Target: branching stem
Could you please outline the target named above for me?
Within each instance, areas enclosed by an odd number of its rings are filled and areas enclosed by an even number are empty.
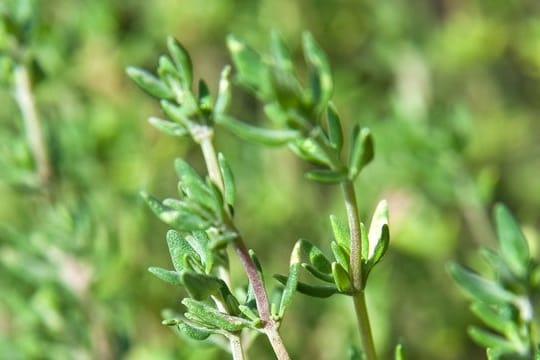
[[[376,360],[376,355],[366,303],[364,289],[361,257],[362,251],[362,244],[359,215],[355,189],[352,181],[347,181],[342,183],[342,189],[345,202],[350,234],[350,271],[351,281],[354,290],[353,299],[361,340],[363,350],[367,360]]]
[[[289,360],[290,358],[278,331],[279,324],[272,318],[271,313],[270,306],[263,280],[258,271],[241,236],[239,234],[233,243],[234,249],[242,264],[253,290],[258,311],[260,316],[264,323],[263,327],[263,331],[267,337],[278,360]],[[207,170],[211,180],[223,191],[223,180],[220,172],[216,154],[212,141],[213,133],[209,127],[205,129],[200,129],[197,140],[201,147]],[[229,219],[227,225],[238,234],[237,230]]]

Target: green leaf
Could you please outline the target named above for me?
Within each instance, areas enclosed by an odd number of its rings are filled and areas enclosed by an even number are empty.
[[[193,68],[191,59],[187,51],[176,39],[172,37],[168,37],[167,42],[167,46],[174,62],[180,75],[180,79],[184,90],[189,90],[191,87],[193,79]]]
[[[169,99],[173,98],[173,93],[163,82],[153,75],[145,70],[139,68],[133,67],[128,67],[126,70],[128,76],[142,89],[151,95],[160,98],[165,99]]]
[[[269,88],[268,67],[263,61],[259,54],[232,34],[227,37],[227,44],[237,71],[237,77],[239,82],[253,89],[260,97],[265,98],[269,95]]]
[[[193,126],[193,122],[190,118],[198,109],[190,109],[185,106],[179,106],[169,101],[165,100],[161,100],[160,104],[163,111],[169,118],[183,127],[187,129],[191,128]]]
[[[157,129],[169,135],[176,136],[183,136],[190,133],[184,127],[174,122],[169,121],[165,120],[155,117],[150,117],[148,120],[149,123]]]
[[[260,327],[262,324],[262,320],[259,315],[254,311],[257,309],[252,309],[251,307],[243,305],[239,305],[239,309],[243,315],[244,315],[254,323],[252,324],[256,327]]]
[[[313,266],[309,264],[305,263],[302,263],[301,266],[309,272],[315,277],[326,282],[333,283],[334,283],[334,279],[332,275],[327,273],[324,273],[318,270]]]
[[[182,235],[174,230],[169,230],[166,235],[167,243],[171,259],[176,272],[181,273],[186,269],[186,258],[190,257],[193,259],[197,259],[197,254]]]
[[[319,248],[310,242],[303,239],[299,239],[295,245],[295,249],[298,247],[302,253],[306,254],[308,258],[310,263],[316,270],[326,274],[331,274],[331,263],[328,259]]]
[[[489,305],[482,302],[475,302],[471,305],[471,309],[473,313],[489,327],[501,333],[505,333],[508,327],[508,326],[512,324],[512,320],[499,311],[493,307]]]
[[[330,220],[334,238],[338,244],[347,248],[349,247],[349,230],[347,225],[343,222],[335,215],[330,215]]]
[[[183,334],[192,339],[200,341],[207,339],[211,334],[211,332],[207,329],[189,324],[185,322],[182,322],[177,325],[178,326],[178,330]]]
[[[290,266],[286,284],[281,297],[281,301],[279,306],[278,317],[282,319],[287,308],[291,302],[298,283],[299,268],[301,260],[302,245],[299,241],[295,245],[291,254],[290,262]]]
[[[169,57],[165,55],[160,55],[158,63],[158,69],[157,71],[159,76],[162,80],[166,82],[169,87],[173,84],[176,79],[179,79],[180,75],[172,62]]]
[[[314,297],[325,298],[340,292],[335,286],[321,285],[312,285],[304,283],[299,281],[296,289],[297,291],[306,295]],[[282,284],[285,285],[289,277],[281,275],[274,275],[274,278]]]
[[[220,291],[221,287],[226,287],[225,283],[220,279],[216,277],[209,275],[197,273],[192,271],[188,271],[184,270],[181,274],[182,281],[184,285],[190,296],[196,300],[202,301],[208,299],[212,295],[221,295]]]
[[[220,329],[231,332],[236,332],[241,330],[245,327],[251,326],[250,322],[244,319],[229,315],[221,312],[207,304],[190,298],[186,298],[181,301],[186,307],[188,311],[185,315],[189,320],[200,322],[204,325],[208,325]]]
[[[179,185],[182,191],[187,197],[196,201],[200,204],[214,211],[214,214],[218,209],[215,205],[215,199],[213,194],[207,183],[202,178],[187,162],[180,158],[176,158],[174,164],[176,173],[180,180]]]
[[[527,274],[530,258],[528,245],[519,225],[505,206],[501,204],[497,204],[494,211],[494,215],[496,224],[498,237],[501,249],[501,254],[507,264],[514,274],[522,279]]]
[[[333,184],[340,183],[348,179],[348,171],[346,170],[338,171],[334,170],[320,169],[315,169],[307,172],[306,177],[311,180],[323,183]]]
[[[207,228],[210,224],[208,221],[191,212],[173,209],[164,205],[157,199],[143,192],[142,191],[141,195],[151,209],[158,217],[162,221],[174,228],[183,231],[202,230]]]
[[[464,289],[475,298],[489,304],[498,304],[502,305],[508,303],[512,303],[516,300],[515,295],[501,287],[500,285],[492,281],[485,279],[478,275],[466,269],[455,263],[451,263],[448,268],[448,270],[456,282]]]
[[[348,273],[347,272],[341,265],[336,262],[332,262],[332,272],[337,289],[341,292],[345,293],[350,292],[352,288]]]
[[[253,126],[235,119],[235,118],[228,116],[221,116],[216,119],[216,122],[225,127],[239,137],[245,140],[266,145],[282,145],[294,140],[300,136],[300,132],[293,130],[266,129]]]
[[[227,205],[234,208],[236,194],[236,190],[235,183],[232,171],[230,167],[223,154],[219,152],[218,157],[218,161],[221,174],[223,179],[224,191],[224,199]]]
[[[394,355],[394,359],[396,360],[407,360],[407,357],[405,353],[403,345],[400,343],[398,344],[397,345],[395,349]]]
[[[214,108],[214,117],[217,118],[227,112],[231,101],[231,93],[229,77],[231,71],[231,67],[227,65],[222,70],[220,79],[218,87],[218,93],[216,102]]]
[[[333,164],[331,159],[325,150],[318,144],[316,140],[310,137],[311,138],[299,138],[293,143],[289,143],[289,146],[293,152],[302,158],[312,163],[322,165],[326,165],[332,168]]]
[[[365,128],[360,130],[356,129],[353,133],[353,143],[349,159],[349,177],[352,181],[357,177],[361,170],[373,160],[374,156],[374,145],[373,138],[369,129]]]
[[[388,206],[386,200],[381,200],[377,206],[374,212],[371,222],[368,235],[369,245],[368,259],[373,262],[373,264],[377,263],[384,254],[388,247],[389,239],[389,234],[388,221],[389,223]]]
[[[269,79],[272,86],[274,97],[281,108],[285,110],[290,109],[294,110],[300,106],[302,99],[302,90],[296,78],[292,74],[288,73],[277,67],[271,67],[269,70]]]
[[[201,79],[199,82],[198,91],[199,89],[198,100],[198,105],[199,107],[204,113],[209,114],[212,112],[213,102],[213,100],[209,90],[208,86],[205,81]]]
[[[273,30],[271,33],[271,49],[274,61],[277,67],[287,72],[292,74],[294,70],[294,66],[290,52],[277,31]]]
[[[331,244],[331,248],[335,258],[338,263],[348,272],[349,270],[349,264],[350,260],[349,255],[347,252],[346,248],[334,241],[332,241]]]
[[[469,336],[475,340],[479,344],[487,348],[492,348],[502,353],[511,353],[515,352],[515,348],[513,344],[509,341],[502,337],[473,326],[468,329]]]
[[[367,263],[369,260],[369,238],[368,233],[365,225],[362,221],[360,224],[361,248],[361,257],[363,261]]]
[[[303,35],[302,41],[303,45],[305,59],[310,71],[310,80],[311,96],[319,111],[325,108],[329,100],[331,99],[333,90],[333,83],[331,71],[326,55],[324,52],[315,41],[311,34],[306,32]]]
[[[210,248],[210,239],[205,231],[192,231],[191,235],[187,235],[185,238],[188,243],[192,249],[196,252],[204,266],[205,273],[210,273],[213,267],[214,263],[214,256],[212,251]]]
[[[328,136],[331,146],[335,149],[339,151],[343,148],[343,132],[340,119],[336,109],[332,102],[330,103],[327,109],[327,117],[326,115],[328,131]]]
[[[157,267],[151,267],[147,269],[149,270],[148,271],[158,278],[166,282],[170,283],[174,285],[182,285],[181,279],[179,273],[175,271],[172,271]]]

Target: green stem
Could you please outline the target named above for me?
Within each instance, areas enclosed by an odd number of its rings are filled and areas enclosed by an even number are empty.
[[[363,350],[367,360],[376,360],[376,355],[370,323],[366,305],[362,269],[362,244],[359,215],[354,184],[350,181],[342,182],[342,188],[347,214],[350,233],[350,275],[354,290],[353,299],[361,340]]]
[[[255,264],[249,255],[249,251],[240,235],[233,242],[234,249],[242,264],[253,290],[259,314],[264,323],[263,327],[263,331],[267,337],[276,355],[278,360],[289,360],[290,358],[282,340],[278,332],[279,325],[272,317],[268,298],[264,284]],[[211,128],[206,127],[202,127],[191,132],[195,134],[194,139],[200,144],[210,178],[222,192],[224,187],[223,181],[219,167],[215,150],[212,142],[213,132]],[[227,219],[227,225],[237,233],[239,233],[233,225],[231,220]]]
[[[43,133],[39,117],[37,111],[31,87],[31,83],[27,68],[22,64],[18,64],[14,70],[14,80],[15,84],[14,95],[21,112],[25,128],[27,139],[35,161],[38,175],[42,185],[47,186],[50,182],[52,175],[48,154],[43,137]]]

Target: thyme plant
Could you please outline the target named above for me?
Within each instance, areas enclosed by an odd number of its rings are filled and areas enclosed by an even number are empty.
[[[360,219],[354,181],[374,157],[374,144],[370,129],[354,126],[348,153],[343,149],[345,143],[341,120],[332,102],[333,82],[330,67],[325,54],[308,32],[303,37],[304,56],[309,70],[309,85],[304,87],[296,74],[290,53],[278,35],[272,33],[271,57],[263,57],[235,36],[229,36],[227,42],[235,67],[237,83],[250,91],[263,103],[265,112],[275,125],[273,129],[256,127],[237,119],[228,109],[231,100],[230,67],[226,66],[222,71],[217,97],[213,99],[203,79],[194,91],[192,65],[188,52],[174,39],[168,38],[169,55],[160,56],[156,76],[142,69],[131,67],[127,69],[128,75],[143,89],[160,100],[161,107],[167,119],[152,117],[148,121],[162,131],[173,136],[188,136],[201,148],[208,174],[203,177],[183,160],[177,159],[174,166],[179,177],[179,198],[159,200],[147,194],[141,194],[159,218],[173,228],[166,234],[174,271],[154,267],[149,269],[156,277],[186,289],[188,296],[182,302],[188,311],[183,316],[164,320],[164,324],[176,326],[186,335],[201,340],[215,333],[228,338],[231,352],[235,359],[243,358],[243,332],[257,332],[266,335],[279,359],[289,358],[278,329],[295,290],[310,296],[323,297],[339,294],[351,297],[357,317],[362,349],[366,359],[376,358],[369,318],[365,300],[365,289],[370,272],[383,256],[389,244],[388,211],[385,200],[379,203],[368,228]],[[234,222],[235,188],[231,169],[222,153],[217,154],[212,143],[217,126],[227,129],[246,140],[268,145],[287,145],[297,155],[314,166],[305,177],[320,183],[341,186],[347,215],[348,226],[334,215],[330,220],[335,239],[331,242],[332,257],[328,257],[311,242],[301,239],[294,245],[288,275],[274,275],[283,286],[278,302],[269,302],[260,265],[253,251],[249,250]],[[232,246],[244,269],[249,283],[245,296],[237,296],[229,279],[226,246]],[[303,268],[325,285],[298,282],[299,268]]]
[[[192,63],[188,52],[173,38],[168,38],[169,55],[162,55],[158,60],[157,76],[140,68],[128,67],[127,74],[144,90],[158,99],[166,119],[151,117],[149,123],[169,135],[189,138],[200,147],[206,166],[206,174],[201,175],[183,159],[175,160],[175,169],[179,178],[177,198],[158,199],[146,193],[141,194],[154,213],[172,228],[166,235],[174,270],[151,267],[149,271],[162,280],[185,288],[187,295],[182,301],[186,309],[185,314],[164,319],[163,323],[194,339],[203,340],[220,335],[228,338],[228,347],[234,359],[242,359],[253,335],[262,334],[267,337],[278,359],[289,359],[285,344],[278,331],[295,291],[313,297],[326,298],[336,294],[350,297],[356,314],[361,350],[350,357],[371,360],[377,358],[365,297],[366,288],[371,272],[384,256],[389,244],[388,207],[384,199],[378,203],[368,226],[360,217],[357,190],[354,182],[374,157],[374,139],[369,129],[355,125],[349,138],[344,134],[342,121],[332,99],[333,81],[329,63],[325,54],[308,32],[302,38],[303,52],[308,72],[306,81],[300,78],[289,51],[277,33],[272,33],[270,53],[262,55],[234,35],[228,35],[227,42],[233,64],[236,84],[244,88],[260,102],[271,125],[260,127],[238,119],[229,108],[232,96],[231,67],[226,65],[222,71],[216,98],[212,97],[203,79],[194,87]],[[340,187],[347,216],[346,222],[331,214],[330,223],[334,238],[330,245],[332,253],[329,257],[312,242],[301,238],[294,244],[287,275],[273,275],[282,286],[278,288],[279,296],[274,300],[269,299],[261,265],[253,251],[249,250],[234,220],[236,191],[232,170],[224,155],[214,149],[213,138],[225,128],[244,140],[270,146],[287,145],[298,157],[313,167],[305,173],[307,180]],[[486,349],[490,359],[539,357],[534,314],[540,276],[539,267],[531,258],[526,240],[507,209],[499,204],[494,212],[501,252],[487,250],[482,253],[496,274],[496,281],[485,278],[454,263],[449,266],[450,275],[474,297],[473,312],[496,333],[472,327],[468,333]],[[232,247],[246,274],[248,286],[240,289],[230,281],[227,247]],[[302,268],[318,282],[307,283],[298,280]],[[402,345],[398,344],[395,350],[395,359],[406,359]]]
[[[538,335],[538,327],[535,317],[535,312],[538,302],[538,293],[540,286],[540,268],[537,261],[531,257],[528,243],[519,226],[506,207],[500,204],[495,207],[494,216],[499,244],[499,250],[483,249],[481,255],[486,262],[493,275],[478,274],[455,263],[450,264],[449,269],[450,273],[454,279],[472,298],[471,311],[486,325],[489,330],[472,325],[468,330],[471,337],[479,344],[487,349],[487,359],[523,359],[540,358]]]

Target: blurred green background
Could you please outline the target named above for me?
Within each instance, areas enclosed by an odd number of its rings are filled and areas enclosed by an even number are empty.
[[[165,240],[165,228],[142,203],[137,193],[144,189],[162,198],[174,194],[176,183],[171,161],[180,155],[203,169],[201,156],[189,142],[163,136],[146,123],[147,116],[159,113],[157,103],[142,93],[124,74],[127,64],[153,69],[170,33],[179,39],[192,54],[197,77],[204,77],[215,92],[220,69],[230,61],[223,40],[231,31],[265,52],[271,29],[279,29],[301,65],[300,32],[309,30],[327,52],[335,74],[335,102],[349,129],[358,122],[373,129],[378,156],[357,183],[361,212],[365,219],[380,198],[389,199],[392,237],[389,254],[369,280],[368,301],[380,358],[387,358],[398,339],[404,343],[412,359],[482,359],[485,354],[466,337],[466,325],[474,322],[465,299],[444,270],[450,258],[478,265],[478,247],[495,245],[490,212],[495,200],[507,203],[521,222],[536,254],[540,216],[540,2],[533,0],[435,0],[323,1],[251,0],[57,1],[1,0],[0,41],[0,358],[12,359],[222,359],[228,356],[212,347],[187,341],[160,324],[162,308],[180,309],[181,291],[156,279],[145,270],[150,266],[170,267]],[[308,238],[328,251],[331,234],[327,214],[345,215],[339,192],[303,179],[304,165],[285,149],[262,149],[221,132],[217,144],[230,160],[239,188],[237,219],[248,245],[258,252],[267,274],[286,272],[290,250],[299,237]],[[351,304],[345,297],[319,301],[297,294],[281,330],[294,359],[345,359],[348,343],[359,340]],[[34,90],[54,173],[47,197],[39,181],[19,110],[12,96],[13,26],[18,21],[27,24],[18,29],[27,58],[34,59]],[[257,103],[237,88],[234,112],[244,119],[264,121]],[[249,351],[254,359],[272,359],[270,348],[261,337]],[[236,283],[244,282],[237,265],[233,265]]]

